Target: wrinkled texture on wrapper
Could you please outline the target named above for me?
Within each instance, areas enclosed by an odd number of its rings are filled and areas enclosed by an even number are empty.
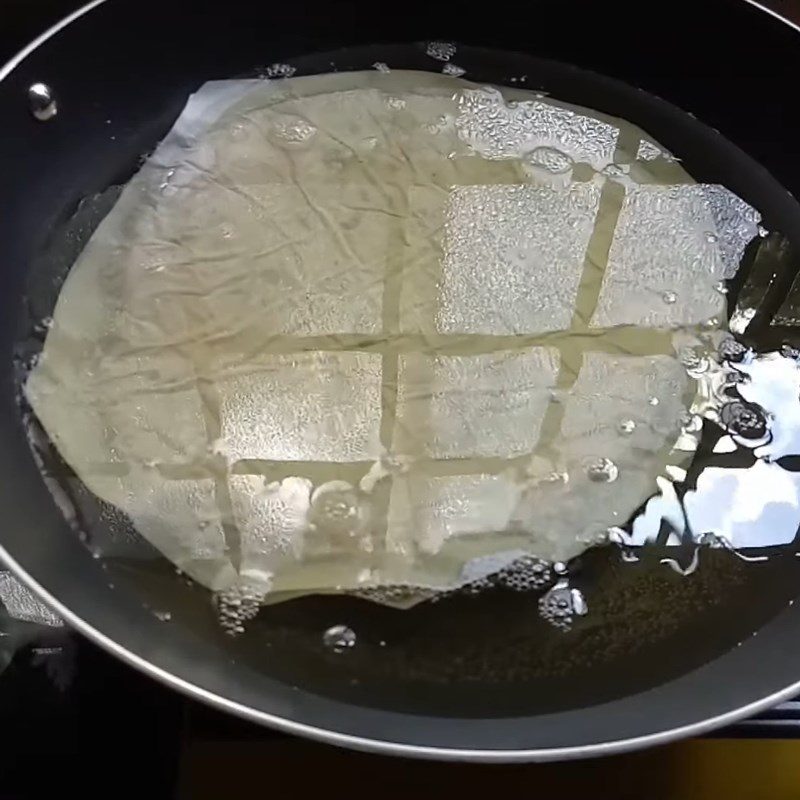
[[[27,381],[26,396],[62,456],[95,494],[127,513],[140,533],[181,569],[214,591],[252,584],[271,601],[310,593],[410,587],[400,606],[498,570],[522,553],[563,561],[579,553],[652,496],[694,389],[673,352],[671,333],[725,314],[724,298],[713,286],[733,273],[759,219],[755,211],[722,187],[698,185],[639,130],[627,123],[517,90],[485,88],[428,73],[378,72],[208,84],[193,96],[172,132],[134,178],[68,275],[41,358]],[[612,459],[620,474],[613,482],[591,481],[585,467],[600,457]],[[632,435],[619,435],[620,422],[634,420]]]

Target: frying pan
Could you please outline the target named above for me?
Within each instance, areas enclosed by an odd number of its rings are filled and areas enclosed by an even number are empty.
[[[793,546],[761,565],[744,565],[725,552],[711,551],[707,566],[689,581],[642,563],[627,577],[602,550],[584,556],[581,575],[596,590],[598,614],[584,631],[545,634],[531,622],[536,602],[520,595],[457,597],[409,611],[391,610],[348,597],[308,598],[266,610],[246,636],[233,640],[219,632],[206,592],[182,578],[133,534],[122,542],[87,496],[66,479],[75,532],[43,481],[21,423],[18,365],[33,346],[24,335],[31,318],[52,309],[58,282],[107,206],[87,200],[125,182],[172,125],[190,94],[207,80],[259,74],[273,62],[289,62],[300,74],[368,67],[377,60],[402,68],[441,70],[416,42],[438,39],[459,43],[458,62],[475,79],[502,84],[519,75],[562,100],[628,118],[678,154],[696,180],[722,182],[761,211],[766,225],[796,245],[800,235],[800,161],[793,110],[794,76],[800,75],[800,35],[791,25],[754,4],[721,0],[674,0],[666,6],[542,0],[467,10],[463,5],[405,3],[394,12],[367,0],[276,3],[197,0],[188,7],[176,0],[97,0],[53,28],[0,71],[0,504],[0,556],[19,577],[80,632],[137,668],[180,691],[250,720],[339,745],[416,757],[489,761],[555,760],[606,754],[694,735],[745,717],[800,691],[800,578]],[[328,625],[347,621],[359,632],[358,646],[343,655],[323,651],[319,637]],[[29,88],[40,81],[52,88],[59,112],[45,123],[31,115]],[[773,306],[786,294],[794,275],[781,267],[772,283]],[[766,325],[765,342],[800,342],[792,327],[777,333]],[[109,542],[109,557],[94,559],[86,544]]]

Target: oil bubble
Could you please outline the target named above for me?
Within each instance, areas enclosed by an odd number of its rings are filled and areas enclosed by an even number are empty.
[[[607,483],[615,481],[617,479],[619,472],[618,468],[611,459],[601,457],[588,462],[585,468],[586,473],[591,481],[599,483]]]
[[[613,179],[625,177],[630,169],[629,165],[612,163],[605,166],[601,171],[601,172],[605,177]]]
[[[355,646],[356,642],[356,634],[351,628],[341,625],[335,625],[326,630],[323,636],[323,644],[325,648],[337,653],[341,653]]]
[[[309,521],[334,533],[352,535],[358,532],[362,526],[364,512],[356,488],[344,481],[331,481],[322,485],[315,490],[311,498],[311,507],[309,513]]]
[[[567,154],[553,147],[545,146],[540,146],[526,154],[525,159],[529,165],[553,174],[562,174],[572,169],[574,163],[572,158]]]
[[[442,73],[449,76],[454,77],[460,77],[467,73],[465,69],[461,67],[451,63],[446,63],[442,69]]]
[[[306,120],[298,116],[290,115],[285,115],[273,125],[273,135],[277,144],[286,147],[294,146],[295,147],[304,145],[310,142],[317,132],[317,128]]]
[[[53,94],[51,87],[43,83],[35,83],[28,89],[28,98],[32,114],[38,120],[42,122],[47,122],[54,118],[58,113],[58,106]]]
[[[636,427],[635,421],[631,419],[626,419],[619,422],[617,426],[617,429],[619,433],[624,435],[628,435],[632,434]]]
[[[287,78],[292,76],[296,72],[296,68],[284,63],[275,63],[266,68],[264,73],[267,78]]]

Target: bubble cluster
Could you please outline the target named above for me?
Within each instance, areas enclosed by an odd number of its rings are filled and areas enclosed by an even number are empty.
[[[650,161],[667,156],[658,146],[651,142],[644,139],[640,141],[637,152],[637,160],[646,161]]]
[[[256,617],[268,591],[249,584],[244,584],[232,587],[222,592],[218,592],[215,597],[219,622],[224,631],[229,635],[234,636],[245,632],[245,624]]]
[[[619,433],[624,435],[628,435],[632,434],[636,427],[636,422],[632,419],[625,419],[618,422],[617,429]]]
[[[317,132],[317,128],[306,120],[298,116],[290,115],[284,115],[274,124],[273,137],[277,144],[284,146],[293,146],[304,145],[311,141]]]
[[[591,481],[598,483],[607,483],[615,481],[617,479],[619,472],[618,468],[612,460],[605,457],[590,460],[585,467],[586,474]]]
[[[574,165],[573,159],[567,154],[554,147],[546,146],[539,146],[526,154],[525,161],[531,166],[536,167],[553,174],[560,174],[570,171]]]
[[[558,629],[566,631],[571,628],[575,617],[584,615],[589,611],[584,595],[580,590],[571,587],[565,578],[560,580],[547,592],[539,599],[539,612],[542,618]]]
[[[718,354],[721,360],[732,362],[738,362],[743,360],[747,352],[747,348],[735,339],[731,338],[727,338],[720,343],[718,347]]]
[[[792,346],[787,344],[782,344],[780,351],[781,355],[785,358],[791,359],[796,361],[800,360],[800,350]]]
[[[613,126],[592,118],[536,100],[507,102],[500,91],[487,87],[477,89],[465,89],[457,96],[460,113],[457,122],[459,137],[485,158],[522,158],[537,147],[551,147],[568,154],[575,162],[587,163],[599,171],[613,156],[619,131]]]
[[[757,404],[740,401],[734,401],[724,405],[720,410],[719,415],[721,424],[732,433],[747,439],[760,439],[767,433],[768,427],[766,417],[762,409]]]
[[[432,58],[441,61],[449,61],[456,52],[456,47],[453,43],[437,41],[433,41],[428,43],[426,50],[426,54]]]
[[[288,78],[295,74],[297,68],[284,63],[274,63],[266,68],[264,73],[267,78]]]
[[[437,602],[449,597],[469,595],[475,596],[492,589],[501,588],[517,592],[539,591],[552,584],[556,576],[564,576],[568,567],[562,562],[553,563],[530,554],[518,558],[503,568],[491,574],[468,582],[448,590],[401,585],[364,588],[355,594],[360,597],[389,605],[408,607],[413,604],[424,601]]]
[[[472,595],[476,595],[480,594],[484,591],[493,587],[496,585],[496,579],[490,576],[469,583],[454,592]]]
[[[378,586],[363,588],[353,593],[357,597],[385,605],[400,606],[428,600],[434,601],[444,594],[434,590],[399,584],[387,586]]]
[[[498,585],[514,591],[523,592],[544,588],[553,580],[549,562],[532,556],[525,556],[515,561],[499,573],[496,578]]]

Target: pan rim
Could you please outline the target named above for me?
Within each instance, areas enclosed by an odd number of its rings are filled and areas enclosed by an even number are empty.
[[[32,53],[51,38],[78,19],[106,2],[106,0],[93,0],[86,5],[79,8],[71,14],[61,20],[45,31],[16,54],[5,64],[0,67],[0,81],[4,80]]]
[[[592,744],[561,747],[524,749],[477,749],[440,747],[393,742],[387,739],[367,738],[295,721],[245,705],[197,685],[151,662],[114,640],[63,604],[43,586],[0,544],[0,562],[72,628],[111,654],[146,675],[191,698],[251,722],[325,743],[378,754],[433,760],[496,763],[559,761],[617,754],[664,744],[695,735],[699,735],[758,713],[800,693],[800,679],[780,690],[747,704],[707,719],[655,733]],[[41,34],[0,67],[0,82],[6,79],[36,50],[68,26],[104,3],[108,0],[91,0]],[[756,0],[742,1],[800,33],[800,26]]]

